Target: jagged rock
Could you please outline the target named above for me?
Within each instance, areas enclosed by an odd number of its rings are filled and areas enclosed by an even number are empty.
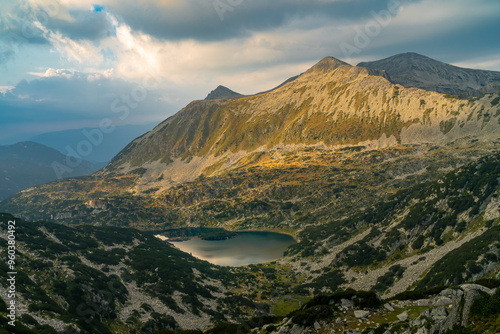
[[[320,329],[321,327],[321,325],[316,321],[313,326],[314,326],[314,328],[316,331]]]
[[[341,303],[342,307],[352,308],[354,305],[353,301],[346,299],[341,299]]]
[[[446,319],[443,324],[439,332],[443,332],[447,330],[452,329],[454,325],[458,323],[459,314],[460,302],[462,299],[460,296],[457,300],[457,298],[453,300],[453,304]]]
[[[286,334],[288,330],[288,327],[286,326],[282,326],[278,332],[276,333],[281,334]]]
[[[464,295],[464,292],[460,289],[444,289],[446,290],[442,290],[439,294],[440,296],[455,297],[460,297]]]
[[[282,323],[284,323],[283,324],[278,332],[280,334],[286,334],[290,333],[290,327],[292,327],[292,318],[289,319],[285,318]]]
[[[448,305],[453,303],[452,299],[449,298],[444,296],[440,296],[434,301],[433,305],[436,306],[441,306]]]
[[[304,332],[304,327],[301,326],[297,324],[295,324],[292,328],[290,332],[290,334],[300,334]]]
[[[428,334],[428,330],[424,327],[422,327],[418,329],[416,333],[417,334]]]
[[[428,299],[422,299],[415,301],[415,305],[418,306],[429,306],[431,303],[432,302]]]
[[[433,308],[430,312],[430,316],[433,320],[437,322],[442,321],[446,319],[448,313],[447,312],[446,307],[442,306],[435,308]]]
[[[365,310],[355,310],[354,313],[355,317],[359,319],[361,319],[369,316],[370,314],[370,312]]]
[[[394,308],[391,304],[387,303],[385,305],[384,303],[384,308],[391,312],[394,311]]]
[[[464,303],[462,315],[462,326],[465,326],[467,323],[469,312],[472,305],[475,299],[480,296],[480,293],[477,291],[481,289],[476,289],[470,288],[470,286],[467,287],[461,286],[464,290]]]
[[[426,318],[424,317],[420,317],[411,321],[411,326],[414,327],[420,327],[424,326],[427,322]]]
[[[408,320],[409,316],[408,312],[406,309],[404,312],[397,315],[397,317],[400,321],[404,321]]]

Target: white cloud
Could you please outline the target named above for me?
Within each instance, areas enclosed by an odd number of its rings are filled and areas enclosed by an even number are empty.
[[[494,18],[500,16],[500,6],[494,2],[481,1],[481,3],[473,4],[468,0],[423,0],[419,2],[402,5],[399,12],[393,19],[387,29],[391,31],[391,36],[397,39],[386,38],[387,42],[394,44],[402,40],[408,41],[428,38],[432,36],[440,35],[451,32],[459,28],[475,25],[488,18]]]
[[[158,73],[159,67],[159,60],[158,55],[162,46],[150,36],[142,33],[134,33],[131,28],[127,25],[118,21],[114,16],[108,13],[109,18],[116,30],[116,38],[107,40],[104,44],[108,44],[114,51],[119,60],[116,69],[117,75],[126,78],[141,78],[145,75],[150,75],[150,73]]]
[[[461,67],[479,69],[489,70],[500,71],[500,54],[496,54],[498,55],[493,55],[471,59],[467,61],[461,62],[452,63],[453,65]]]
[[[15,88],[14,86],[0,86],[0,93],[4,94],[9,91]]]
[[[61,69],[48,68],[45,72],[28,72],[28,74],[29,74],[40,77],[60,77],[71,78],[74,74],[75,70]]]
[[[95,47],[90,41],[84,41],[78,42],[64,36],[58,32],[54,32],[48,29],[39,22],[35,22],[34,25],[43,32],[43,36],[49,41],[54,48],[70,60],[80,63],[99,63],[104,60],[99,48]]]
[[[87,76],[87,80],[90,81],[94,81],[105,78],[113,78],[114,76],[114,69],[99,70],[93,69],[95,70],[87,70],[86,73],[88,73]]]
[[[28,6],[36,12],[40,13],[41,10],[46,13],[48,17],[60,19],[70,22],[74,21],[70,13],[70,10],[75,8],[75,4],[71,4],[64,0],[21,0]],[[43,15],[39,15],[38,19],[42,19],[44,21],[48,18]],[[78,1],[81,3],[83,1]]]

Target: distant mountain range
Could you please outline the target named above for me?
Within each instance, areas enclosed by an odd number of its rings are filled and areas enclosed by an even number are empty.
[[[104,164],[93,163],[83,160],[69,166],[65,155],[55,149],[33,142],[22,142],[12,145],[0,146],[0,200],[5,198],[25,188],[44,183],[56,180],[62,177],[74,177],[88,175],[104,167]]]
[[[360,63],[357,66],[367,67],[385,71],[390,78],[391,82],[402,85],[406,87],[415,87],[447,94],[452,94],[464,96],[476,96],[482,94],[489,93],[500,92],[500,72],[492,71],[463,68],[447,64],[416,53],[403,53],[380,60]]]
[[[67,156],[74,156],[78,149],[78,145],[83,141],[89,141],[85,134],[92,133],[100,129],[86,128],[46,133],[33,137],[28,141],[20,142],[16,144],[0,146],[0,201],[23,189],[36,185],[56,180],[60,178],[89,175],[105,166],[110,160],[132,140],[152,129],[155,124],[117,126],[110,134],[104,134],[101,140],[97,143],[91,143],[92,149],[88,155],[82,157],[76,153],[78,161],[74,167],[72,162],[68,164],[66,160]]]
[[[150,123],[141,125],[126,125],[114,127],[112,132],[104,134],[102,140],[98,141],[97,144],[91,143],[92,148],[91,153],[81,158],[91,161],[101,163],[108,162],[131,141],[143,134],[151,130],[157,123]],[[97,128],[83,128],[81,129],[67,130],[47,133],[31,137],[28,141],[36,142],[53,148],[65,154],[68,154],[68,147],[72,150],[77,150],[77,147],[80,142],[89,140],[84,133],[91,133],[95,131],[101,131]]]

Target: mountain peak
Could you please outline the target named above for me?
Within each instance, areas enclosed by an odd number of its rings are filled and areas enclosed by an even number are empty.
[[[352,65],[349,64],[336,58],[329,56],[327,56],[320,61],[308,70],[306,73],[311,72],[327,72],[335,69],[342,66],[347,66],[351,67]]]
[[[403,53],[397,54],[391,57],[387,57],[390,58],[398,58],[419,59],[417,58],[426,59],[433,59],[429,57],[415,52],[405,52],[407,53]]]
[[[385,58],[380,60],[367,62],[361,62],[356,66],[363,67],[368,67],[378,69],[383,69],[380,67],[389,65],[394,68],[395,67],[403,69],[418,67],[420,68],[425,67],[436,66],[439,64],[444,64],[444,63],[423,55],[413,52],[408,52],[406,53],[402,53]]]
[[[409,87],[414,87],[449,94],[477,95],[481,93],[490,93],[498,91],[498,83],[500,80],[500,72],[462,68],[448,64],[414,52],[409,52],[395,55],[384,59],[375,61],[359,63],[357,66],[370,68],[381,70],[385,70],[393,83],[399,84]]]
[[[211,91],[204,100],[226,99],[235,99],[239,98],[244,97],[246,96],[233,91],[225,86],[219,85],[216,89]]]

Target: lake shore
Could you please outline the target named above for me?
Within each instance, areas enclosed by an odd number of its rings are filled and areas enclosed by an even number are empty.
[[[287,235],[291,237],[298,243],[300,242],[300,237],[299,239],[296,232],[291,232],[285,231],[278,229],[236,229],[216,228],[223,232],[228,233],[251,232],[266,232]],[[219,241],[214,239],[206,239],[200,238],[201,233],[198,235],[189,236],[181,237],[168,237],[164,240],[167,240],[173,242],[180,242],[193,239],[208,240]],[[160,231],[151,231],[152,233],[156,232],[155,236],[160,236],[167,237],[161,234],[166,232],[185,229],[186,228],[180,228],[178,229],[172,229]],[[227,240],[225,239],[219,239],[222,240]],[[234,238],[235,236],[230,237]]]
[[[234,267],[253,264],[270,262],[279,259],[283,254],[287,248],[297,242],[293,236],[286,233],[273,232],[265,231],[229,231],[237,234],[236,237],[218,240],[210,240],[202,239],[198,236],[189,238],[189,240],[180,242],[170,239],[162,239],[170,243],[180,250],[198,258],[212,263],[218,265]]]

